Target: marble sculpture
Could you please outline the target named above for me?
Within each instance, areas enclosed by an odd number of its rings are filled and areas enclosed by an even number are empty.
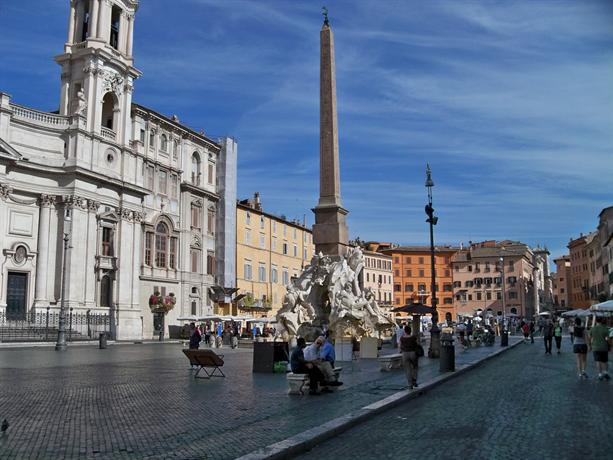
[[[286,337],[299,336],[313,339],[325,330],[330,330],[334,337],[341,337],[350,331],[360,336],[370,336],[393,326],[393,322],[384,316],[380,310],[373,293],[369,288],[362,290],[359,284],[359,277],[363,268],[364,255],[359,248],[351,248],[345,256],[336,261],[328,256],[324,256],[321,252],[313,257],[309,266],[305,268],[301,275],[287,286],[287,290],[282,307],[277,314],[278,332]]]

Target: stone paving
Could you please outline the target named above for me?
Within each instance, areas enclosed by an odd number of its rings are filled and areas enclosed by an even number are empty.
[[[575,370],[575,358],[571,352],[569,338],[564,338],[563,354],[545,355],[541,338],[533,345],[521,345],[455,380],[431,390],[425,396],[409,401],[318,446],[297,458],[304,459],[394,459],[403,458],[436,459],[609,459],[613,458],[613,382],[601,382],[594,378],[595,367],[590,355],[588,361],[589,380],[578,380]]]
[[[55,352],[52,348],[0,349],[0,419],[8,419],[11,428],[0,439],[0,459],[42,458],[82,458],[102,459],[113,458],[144,458],[217,459],[234,458],[306,430],[321,422],[333,419],[390,395],[406,386],[402,370],[382,374],[376,360],[362,360],[342,363],[344,386],[334,394],[318,396],[288,396],[285,374],[255,374],[251,373],[252,351],[245,349],[232,350],[225,348],[218,352],[225,354],[224,379],[195,380],[179,344],[149,344],[145,345],[115,345],[103,350],[88,346],[72,346],[64,353]],[[486,356],[499,347],[480,347],[457,353],[457,368]],[[438,374],[438,362],[422,359],[420,381]],[[462,377],[451,385],[456,386]]]

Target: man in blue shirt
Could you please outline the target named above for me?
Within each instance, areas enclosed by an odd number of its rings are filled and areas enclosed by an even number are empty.
[[[329,362],[334,369],[335,353],[334,346],[331,341],[329,331],[326,331],[326,336],[325,334],[326,339],[321,349],[320,354],[321,359]]]
[[[305,360],[304,355],[304,348],[307,346],[304,338],[301,337],[297,339],[297,346],[292,352],[290,358],[290,363],[293,374],[309,374],[309,383],[310,389],[309,394],[314,395],[320,394],[317,390],[319,384],[323,385],[325,380],[323,373],[312,363]]]

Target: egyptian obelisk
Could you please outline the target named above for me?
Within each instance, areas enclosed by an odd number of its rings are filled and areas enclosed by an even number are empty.
[[[343,208],[341,202],[339,160],[337,111],[336,102],[336,85],[333,34],[329,24],[327,9],[324,8],[324,21],[320,34],[320,195],[318,204],[313,210],[315,217],[315,224],[313,228],[313,240],[316,252],[331,256],[341,256],[346,253],[348,245],[348,229],[346,223],[347,210]]]

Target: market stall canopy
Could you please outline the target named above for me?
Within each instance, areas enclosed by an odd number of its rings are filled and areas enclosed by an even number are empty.
[[[593,313],[589,310],[583,309],[575,309],[562,313],[562,317],[568,318],[573,317],[584,317],[589,316]]]
[[[411,315],[422,315],[433,314],[435,310],[428,306],[421,303],[411,303],[413,304],[408,304],[401,307],[398,307],[391,310],[393,312],[402,312],[407,313]]]
[[[602,311],[613,312],[613,300],[609,300],[604,302],[592,305],[589,309],[596,311]]]
[[[200,318],[194,315],[190,315],[188,316],[184,316],[177,318],[177,321],[196,322],[200,320]]]

